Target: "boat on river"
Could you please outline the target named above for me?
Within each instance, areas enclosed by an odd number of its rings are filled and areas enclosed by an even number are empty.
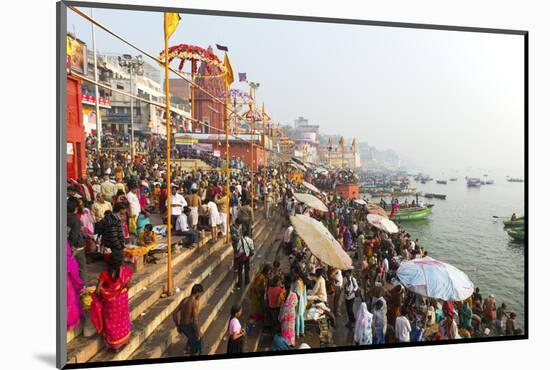
[[[516,219],[514,220],[513,220],[510,218],[504,219],[503,222],[505,228],[511,228],[524,227],[524,216],[522,215],[517,215]]]
[[[470,187],[480,187],[481,185],[481,180],[478,178],[468,178],[467,181],[467,186]]]
[[[397,221],[408,221],[424,219],[428,217],[432,212],[433,205],[429,205],[427,206],[419,207],[399,208],[397,212],[394,213],[392,220]],[[388,217],[391,213],[391,210],[387,211]]]
[[[424,196],[426,198],[434,198],[444,200],[446,199],[446,195],[444,194],[429,193],[425,193]]]
[[[454,182],[457,181],[457,178],[450,178],[449,182],[450,181]]]
[[[436,183],[439,184],[447,184],[447,181],[443,180],[436,180]]]
[[[512,228],[506,229],[506,231],[510,237],[517,241],[523,241],[525,236],[525,231],[524,227],[515,227],[517,228]]]

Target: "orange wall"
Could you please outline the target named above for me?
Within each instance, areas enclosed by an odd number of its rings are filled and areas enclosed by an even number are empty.
[[[238,157],[242,160],[249,166],[251,161],[250,143],[234,143],[230,143],[229,152],[229,156],[237,158]],[[258,167],[258,163],[262,164],[265,163],[265,153],[263,149],[264,148],[254,147],[254,161],[253,170],[257,171]],[[213,142],[213,150],[219,150],[221,155],[220,159],[225,160],[225,142]],[[268,155],[269,158],[269,152]]]
[[[337,184],[335,190],[337,195],[341,196],[348,199],[358,199],[359,197],[359,189],[357,184]]]

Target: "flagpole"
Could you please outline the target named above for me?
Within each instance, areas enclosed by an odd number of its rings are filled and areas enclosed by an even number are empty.
[[[100,111],[99,102],[99,88],[97,84],[95,84],[95,99],[96,121],[96,130],[97,140],[96,147],[99,155],[101,148],[101,137],[102,127]],[[94,77],[95,81],[98,81],[97,58],[96,41],[95,35],[96,35],[95,29],[95,25],[96,24],[92,23],[92,44],[93,48],[94,70]],[[90,10],[90,15],[93,19],[93,7]]]
[[[254,151],[255,129],[255,121],[254,98],[252,85],[251,84],[250,91],[252,97],[253,103],[251,107],[252,111],[251,136],[251,144],[250,148],[251,154],[250,160],[251,166],[251,184],[252,182],[251,191],[251,207],[254,211],[254,191],[255,185],[254,156]]]
[[[195,61],[193,58],[191,61],[191,83],[192,81],[191,88],[191,108],[192,132],[194,131],[193,128],[193,122],[195,119],[195,106],[194,102],[195,88],[194,73],[195,65]]]
[[[166,107],[166,166],[167,164],[166,180],[168,189],[167,194],[167,248],[168,252],[167,267],[167,295],[173,295],[172,278],[172,266],[171,243],[171,194],[172,190],[171,183],[171,131],[170,108],[169,77],[168,41],[168,36],[166,33],[166,14],[165,16],[165,26],[164,24],[165,31],[164,35],[165,51],[165,85]]]
[[[264,162],[264,177],[264,210],[267,211],[267,152],[266,148],[267,144],[266,139],[266,129],[265,124],[266,126],[265,113],[265,107],[263,101],[262,104],[262,120],[263,136],[264,140],[263,140]]]
[[[229,230],[230,226],[230,217],[229,198],[230,200],[229,187],[230,174],[229,165],[229,105],[230,85],[226,79],[225,83],[226,91],[226,101],[225,130],[225,138],[226,160],[226,187],[225,185],[227,199],[226,204],[227,211],[226,228],[226,242],[230,243],[229,242],[230,238],[230,234]]]

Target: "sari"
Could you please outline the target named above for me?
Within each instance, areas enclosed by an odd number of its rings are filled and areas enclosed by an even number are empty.
[[[132,276],[132,270],[125,266],[121,266],[118,279],[114,280],[111,275],[104,271],[99,275],[98,291],[94,294],[91,309],[91,315],[92,321],[98,333],[103,336],[106,346],[111,349],[116,349],[127,343],[128,343],[131,332],[131,326],[129,305],[128,298],[128,285]]]
[[[358,345],[367,345],[372,344],[372,332],[373,314],[368,311],[366,303],[362,302],[358,310],[356,315],[357,317],[355,325],[354,334],[354,342]]]
[[[75,328],[79,323],[83,316],[83,312],[79,294],[83,286],[83,283],[79,274],[79,268],[77,260],[72,256],[72,252],[69,243],[66,243],[67,265],[67,283],[66,281],[67,289],[67,330]]]
[[[281,324],[281,334],[284,339],[293,347],[295,343],[295,334],[296,312],[296,308],[298,301],[298,297],[295,293],[291,291],[288,296],[285,303],[281,309],[279,316],[279,320]]]
[[[307,293],[305,285],[303,281],[300,279],[294,282],[291,290],[296,294],[298,298],[298,302],[296,312],[296,326],[295,328],[296,332],[296,336],[304,335],[305,328],[304,319],[304,314],[306,309],[307,299]]]
[[[265,306],[265,296],[268,283],[268,276],[260,272],[261,273],[257,274],[253,281],[250,289],[251,311],[250,319],[253,321],[260,321],[264,319]]]

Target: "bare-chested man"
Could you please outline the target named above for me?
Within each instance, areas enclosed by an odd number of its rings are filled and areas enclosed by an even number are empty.
[[[179,333],[184,334],[188,339],[187,347],[192,354],[197,355],[202,354],[202,334],[200,330],[200,326],[198,321],[200,310],[199,300],[204,290],[202,284],[195,284],[192,288],[190,296],[185,298],[174,312],[172,316]]]
[[[201,203],[201,198],[198,194],[198,189],[195,185],[192,189],[192,194],[187,197],[187,203],[191,210],[190,219],[191,222],[189,222],[190,226],[194,229],[196,229],[198,224],[198,208],[200,207]]]

